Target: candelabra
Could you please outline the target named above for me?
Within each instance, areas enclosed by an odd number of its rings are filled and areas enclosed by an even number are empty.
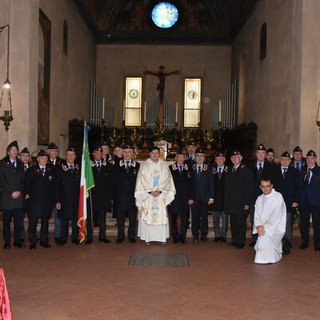
[[[9,80],[9,68],[10,38],[10,28],[9,24],[0,27],[0,34],[6,28],[8,29],[7,50],[7,71],[6,76],[7,76],[6,80],[3,85],[1,93],[0,104],[0,109],[3,103],[3,95],[5,91],[6,97],[7,95],[8,106],[7,110],[4,110],[4,115],[0,117],[0,120],[4,122],[5,130],[8,131],[10,124],[10,123],[13,119],[12,112],[11,89],[11,84]]]
[[[178,149],[178,140],[177,142],[178,138],[177,140],[178,128],[178,122],[175,122],[175,135],[173,149]]]
[[[148,149],[147,139],[146,128],[147,124],[145,120],[143,124],[144,128],[144,140],[142,148],[146,149],[147,147]]]

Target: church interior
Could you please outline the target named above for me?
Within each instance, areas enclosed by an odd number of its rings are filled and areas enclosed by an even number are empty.
[[[286,150],[290,152],[299,145],[305,153],[312,148],[319,155],[320,99],[320,43],[318,39],[320,4],[319,0],[170,0],[176,11],[167,21],[171,25],[162,25],[156,19],[156,8],[160,0],[0,0],[0,82],[10,83],[10,89],[3,85],[0,99],[0,148],[4,158],[7,144],[16,139],[20,148],[28,147],[33,156],[53,142],[58,146],[61,158],[69,146],[81,147],[84,121],[92,128],[90,142],[105,141],[114,146],[124,143],[136,144],[141,154],[156,140],[168,141],[168,154],[192,139],[210,155],[217,148],[240,148],[249,159],[259,143],[274,148],[278,157]],[[248,247],[241,251],[210,243],[158,246],[145,247],[143,243],[118,245],[111,235],[112,243],[106,247],[102,244],[75,247],[71,245],[33,252],[16,248],[0,253],[0,265],[5,272],[14,318],[18,320],[73,319],[77,320],[120,319],[319,319],[319,282],[317,278],[319,253],[298,250],[299,235],[297,231],[292,254],[276,265],[258,266],[253,264],[253,249]],[[144,252],[149,251],[155,253],[187,253],[189,263],[187,267],[127,265],[133,251]]]

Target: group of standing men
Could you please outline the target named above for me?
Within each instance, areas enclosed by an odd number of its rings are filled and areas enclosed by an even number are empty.
[[[122,243],[125,238],[125,218],[129,218],[128,238],[131,243],[135,243],[136,221],[138,217],[138,236],[149,245],[153,240],[165,244],[170,234],[167,210],[171,219],[171,233],[174,243],[186,243],[186,235],[190,220],[189,212],[191,207],[191,229],[194,242],[208,242],[208,208],[213,208],[214,234],[214,242],[225,242],[230,216],[231,240],[227,245],[240,249],[245,246],[247,218],[250,214],[252,229],[252,241],[249,245],[256,247],[256,263],[278,262],[282,255],[290,253],[293,221],[293,216],[298,207],[300,211],[300,230],[303,242],[299,248],[306,249],[309,245],[309,226],[311,213],[314,230],[314,250],[320,252],[320,173],[315,152],[310,150],[303,159],[301,147],[296,147],[293,151],[293,160],[287,151],[283,152],[277,165],[273,160],[274,150],[265,148],[261,143],[256,150],[256,159],[252,164],[244,165],[240,150],[233,150],[230,157],[231,165],[226,165],[226,154],[219,149],[216,153],[212,165],[207,164],[204,152],[191,141],[187,146],[187,150],[182,149],[177,151],[175,162],[169,166],[160,158],[160,151],[158,147],[152,147],[149,154],[150,158],[140,164],[133,159],[133,149],[129,146],[124,146],[122,156],[112,158],[106,143],[93,149],[91,162],[95,183],[88,207],[87,231],[86,244],[93,242],[93,222],[99,226],[99,241],[109,243],[106,234],[106,212],[111,211],[112,201],[117,220],[118,234],[117,243]],[[29,151],[25,147],[21,152],[18,160],[19,150],[16,140],[7,146],[7,156],[0,161],[0,176],[1,198],[0,206],[3,211],[3,228],[4,248],[10,248],[10,222],[14,217],[14,247],[24,247],[24,234],[23,225],[24,213],[28,215],[28,237],[31,249],[35,249],[37,243],[36,226],[41,218],[40,246],[49,248],[48,222],[53,210],[55,226],[54,235],[57,246],[63,245],[67,242],[70,219],[72,228],[71,242],[78,245],[78,206],[80,179],[80,169],[76,161],[76,151],[72,148],[67,148],[64,160],[58,157],[58,148],[54,143],[50,144],[47,151],[41,150],[37,156],[37,163],[31,166]]]

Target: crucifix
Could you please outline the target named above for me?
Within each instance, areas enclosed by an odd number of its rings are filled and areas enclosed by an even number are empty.
[[[162,125],[164,120],[164,107],[163,103],[164,99],[165,81],[166,77],[170,75],[178,74],[181,72],[178,70],[167,72],[164,69],[166,68],[162,65],[160,65],[158,70],[157,71],[147,70],[144,71],[144,74],[148,74],[156,76],[159,78],[159,82],[156,88],[157,91],[159,91],[159,99],[160,103],[159,110],[159,121],[160,125]]]

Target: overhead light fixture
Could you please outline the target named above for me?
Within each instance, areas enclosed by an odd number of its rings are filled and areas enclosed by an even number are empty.
[[[0,120],[4,122],[4,124],[6,131],[8,131],[10,124],[10,123],[13,119],[12,112],[11,91],[11,83],[9,79],[9,64],[10,42],[10,26],[9,24],[2,26],[0,28],[0,35],[6,27],[8,31],[7,38],[7,76],[5,81],[2,87],[0,102],[0,109],[3,104],[3,97],[5,94],[5,101],[7,101],[6,105],[6,109],[4,111],[4,115],[0,116]]]

